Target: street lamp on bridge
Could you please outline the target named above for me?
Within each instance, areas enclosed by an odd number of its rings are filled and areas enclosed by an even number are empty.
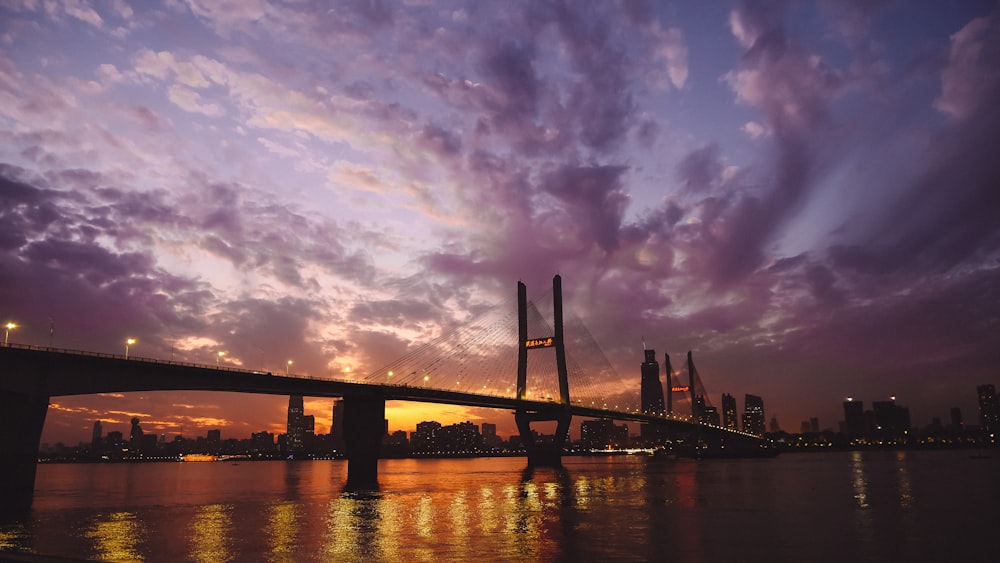
[[[289,375],[289,369],[293,362],[292,360],[288,360],[285,367],[286,375],[286,376]]]
[[[137,340],[133,338],[128,338],[125,343],[125,359],[128,359],[129,351],[129,347],[137,343]]]
[[[224,351],[218,351],[217,354],[216,361],[217,359],[217,367],[220,367],[220,363],[221,357],[222,357],[226,354],[225,353]]]
[[[5,331],[5,337],[4,346],[8,346],[9,332],[14,329],[18,327],[14,322],[9,322],[4,325],[6,330]]]

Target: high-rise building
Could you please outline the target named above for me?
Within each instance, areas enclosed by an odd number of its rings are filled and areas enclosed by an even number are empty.
[[[437,442],[438,434],[442,427],[441,424],[435,421],[427,421],[416,424],[416,430],[410,435],[410,443],[411,451],[416,452],[432,452],[438,450],[438,446]]]
[[[292,451],[303,450],[305,443],[305,426],[303,400],[302,395],[290,395],[287,411],[286,438],[287,448]]]
[[[848,437],[852,439],[858,439],[865,436],[865,418],[863,402],[849,397],[844,401],[843,405]]]
[[[620,448],[627,445],[628,435],[627,425],[615,425],[612,419],[601,418],[603,419],[582,421],[581,426],[581,438],[580,443],[583,448],[602,450],[609,448]]]
[[[138,448],[141,444],[142,441],[143,431],[140,425],[140,419],[134,416],[131,420],[130,441],[131,448]]]
[[[331,437],[334,450],[344,451],[345,447],[344,428],[344,422],[343,418],[344,408],[344,403],[343,399],[338,399],[334,401],[332,409]]]
[[[481,425],[481,430],[484,446],[490,449],[497,448],[502,445],[502,439],[498,436],[496,431],[497,427],[496,424],[483,422]]]
[[[959,407],[951,407],[950,412],[951,426],[953,430],[961,430],[964,426],[964,422],[962,418],[961,411]]]
[[[716,426],[721,426],[720,414],[715,406],[708,405],[703,405],[701,411],[701,420],[708,424]]]
[[[643,414],[662,415],[666,413],[664,402],[663,388],[659,377],[660,371],[659,364],[655,357],[655,350],[644,349],[644,361],[641,365],[641,403]],[[648,444],[662,442],[664,434],[661,427],[650,424],[643,424],[640,429],[641,439]]]
[[[761,397],[749,394],[745,394],[745,403],[743,417],[743,431],[752,434],[759,436],[763,436],[765,432],[765,418],[763,401]]]
[[[92,438],[92,449],[99,450],[103,446],[102,439],[103,435],[102,424],[100,420],[96,420],[93,427]]]
[[[977,386],[977,391],[980,415],[980,426],[983,432],[987,434],[994,434],[1000,431],[1000,398],[996,393],[994,384],[984,384]]]
[[[895,396],[885,401],[873,401],[874,426],[873,431],[875,436],[883,440],[896,440],[903,439],[908,433],[910,429],[910,420],[908,408],[895,404]]]
[[[738,421],[737,403],[734,396],[724,393],[722,394],[722,414],[724,427],[731,430],[739,430]]]

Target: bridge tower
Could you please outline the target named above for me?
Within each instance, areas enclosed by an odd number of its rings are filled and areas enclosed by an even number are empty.
[[[561,466],[561,455],[563,447],[567,440],[571,418],[567,367],[564,343],[561,279],[557,274],[553,279],[553,310],[554,336],[529,339],[527,333],[527,306],[526,287],[522,282],[518,281],[518,370],[516,396],[519,401],[526,400],[527,382],[527,354],[530,349],[555,347],[560,399],[552,408],[541,409],[518,406],[515,412],[515,420],[523,443],[527,453],[529,467],[540,466]],[[557,425],[555,436],[551,444],[536,443],[529,424],[535,421],[555,421]]]

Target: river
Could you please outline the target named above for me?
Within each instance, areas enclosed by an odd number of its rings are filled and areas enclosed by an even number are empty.
[[[876,451],[785,454],[773,459],[721,460],[656,460],[640,456],[566,457],[562,469],[525,470],[525,458],[381,460],[378,491],[345,493],[346,461],[294,461],[104,464],[40,464],[31,512],[0,522],[0,557],[24,552],[103,561],[606,561],[752,562],[817,561],[999,561],[1000,456],[971,457],[969,451]]]

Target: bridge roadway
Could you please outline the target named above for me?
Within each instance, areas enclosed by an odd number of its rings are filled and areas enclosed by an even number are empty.
[[[19,345],[13,344],[0,349],[0,444],[14,449],[12,457],[5,455],[0,463],[3,474],[16,476],[0,484],[0,497],[28,489],[33,489],[38,446],[49,399],[58,396],[121,392],[193,390],[344,398],[349,482],[369,483],[376,478],[378,448],[383,430],[384,404],[388,399],[527,411],[545,419],[547,413],[565,412],[566,407],[558,402],[519,400],[515,398],[406,385],[378,384],[295,375],[287,375],[145,358]],[[692,422],[688,417],[666,417],[641,413],[571,405],[568,409],[573,416],[611,419],[664,426],[678,433],[712,437],[734,444],[760,442],[756,436]]]

